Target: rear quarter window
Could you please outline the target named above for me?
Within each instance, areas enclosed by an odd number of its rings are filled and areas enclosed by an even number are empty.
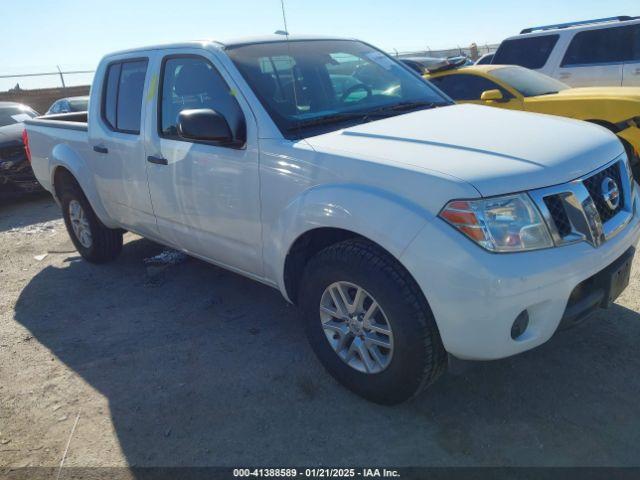
[[[563,59],[561,66],[584,65],[610,63],[618,63],[632,60],[634,55],[633,50],[634,36],[638,27],[637,25],[630,26],[598,29],[580,32],[575,35],[572,40]]]
[[[538,69],[544,67],[549,57],[559,38],[559,35],[546,35],[540,36],[507,40],[502,42],[491,63],[493,64],[516,65],[532,69]]]

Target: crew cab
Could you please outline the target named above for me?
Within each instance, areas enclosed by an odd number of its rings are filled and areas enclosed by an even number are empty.
[[[631,261],[640,232],[637,208],[638,196],[623,146],[610,130],[565,118],[457,104],[403,64],[362,41],[330,38],[274,36],[221,43],[208,41],[135,49],[107,55],[97,67],[87,114],[65,114],[26,121],[27,140],[36,177],[59,201],[71,240],[85,260],[98,263],[114,260],[122,249],[125,229],[277,288],[287,300],[300,306],[310,344],[327,370],[351,390],[373,401],[391,405],[410,398],[435,381],[446,368],[448,355],[469,360],[497,359],[527,351],[549,340],[559,328],[576,323],[600,307],[608,307],[628,283]]]

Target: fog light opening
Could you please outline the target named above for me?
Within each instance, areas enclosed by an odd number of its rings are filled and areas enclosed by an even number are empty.
[[[524,334],[527,329],[529,325],[529,315],[527,310],[524,310],[517,316],[512,326],[511,331],[511,336],[513,340],[517,340],[519,338]]]

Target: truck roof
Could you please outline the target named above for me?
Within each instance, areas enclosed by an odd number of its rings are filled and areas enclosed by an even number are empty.
[[[270,43],[287,41],[303,41],[326,40],[356,40],[352,38],[348,38],[331,36],[311,35],[291,35],[287,36],[279,34],[273,34],[269,35],[241,37],[222,41],[210,39],[189,41],[174,43],[161,44],[139,47],[112,52],[106,55],[107,57],[124,54],[153,50],[160,50],[176,48],[202,47],[206,45],[221,49],[237,47],[242,45]]]

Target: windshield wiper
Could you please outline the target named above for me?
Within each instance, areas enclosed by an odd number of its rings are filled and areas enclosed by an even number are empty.
[[[350,112],[344,112],[307,120],[295,124],[287,129],[289,131],[311,127],[332,124],[355,119],[360,119],[365,122],[370,121],[375,118],[385,117],[391,115],[420,108],[434,108],[441,105],[433,102],[416,101],[414,102],[403,102],[378,108],[370,111]]]
[[[331,124],[354,119],[355,118],[367,118],[367,112],[346,112],[344,113],[334,114],[299,122],[286,129],[290,131],[311,127]]]
[[[382,107],[371,112],[371,114],[382,114],[388,112],[393,112],[406,111],[421,108],[434,108],[440,105],[440,104],[434,102],[418,101],[408,101],[388,106]]]

